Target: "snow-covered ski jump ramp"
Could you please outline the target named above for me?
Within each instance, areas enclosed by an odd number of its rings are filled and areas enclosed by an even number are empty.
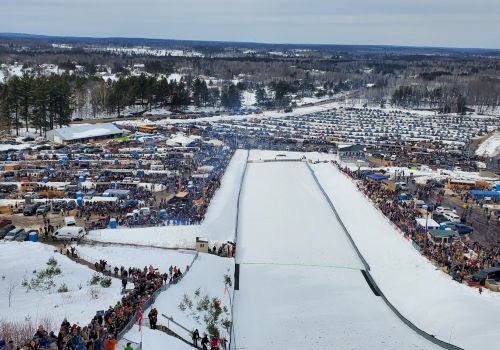
[[[239,291],[235,291],[234,320],[233,349],[439,349],[440,347],[420,336],[401,321],[379,297],[375,295],[363,276],[364,265],[309,170],[305,162],[248,163],[240,201],[237,259],[240,269]]]

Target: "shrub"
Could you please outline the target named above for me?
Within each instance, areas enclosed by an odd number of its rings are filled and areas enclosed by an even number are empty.
[[[112,283],[112,279],[109,277],[103,277],[100,282],[100,285],[105,288],[109,288],[110,287]]]
[[[69,290],[66,284],[64,283],[62,283],[58,289],[57,292],[60,293],[65,293],[69,291]]]
[[[96,285],[100,283],[101,281],[101,277],[98,273],[94,273],[90,280],[89,279],[89,284],[92,285]]]
[[[49,266],[53,267],[57,266],[58,262],[57,261],[54,257],[51,257],[47,262],[46,264]]]

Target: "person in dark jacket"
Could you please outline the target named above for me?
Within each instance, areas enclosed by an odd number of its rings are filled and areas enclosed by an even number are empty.
[[[206,334],[205,334],[201,341],[202,349],[204,350],[208,350],[207,345],[209,344],[209,340]]]
[[[199,338],[199,333],[198,329],[195,329],[195,330],[192,335],[193,344],[196,348],[197,347],[197,343]]]

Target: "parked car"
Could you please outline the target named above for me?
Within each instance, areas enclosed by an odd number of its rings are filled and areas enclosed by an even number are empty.
[[[15,226],[11,224],[8,224],[8,225],[1,228],[0,231],[0,239],[4,239],[8,232],[9,232],[14,229],[15,229]]]
[[[461,235],[469,234],[473,232],[475,230],[470,226],[464,225],[464,224],[446,221],[447,222],[440,223],[443,224],[448,228],[456,231]]]
[[[36,209],[36,216],[41,215],[47,214],[49,211],[50,207],[47,205],[42,205]]]
[[[448,207],[438,206],[437,208],[436,206],[435,213],[436,213],[441,215],[447,212],[451,212],[456,214],[457,213],[456,209],[453,209]]]
[[[23,210],[23,214],[24,216],[28,216],[35,215],[35,214],[37,210],[37,206],[33,204],[25,206]]]
[[[452,212],[444,212],[442,215],[444,218],[451,222],[456,223],[460,223],[460,216]]]
[[[27,232],[23,229],[20,231],[19,231],[15,238],[15,241],[21,242],[29,240],[28,239],[28,232]]]
[[[63,201],[55,201],[57,202],[53,202],[52,207],[52,212],[57,213],[59,213],[61,209],[65,207],[65,202]]]
[[[8,219],[3,219],[1,220],[0,221],[0,229],[13,223],[12,222],[12,221]]]
[[[14,228],[13,230],[9,231],[5,237],[4,236],[5,241],[12,241],[16,240],[16,238],[26,232],[25,231],[23,228]]]
[[[479,283],[484,286],[486,279],[493,279],[497,281],[500,281],[500,267],[491,267],[493,268],[489,268],[483,269],[475,273],[472,277],[472,281]]]

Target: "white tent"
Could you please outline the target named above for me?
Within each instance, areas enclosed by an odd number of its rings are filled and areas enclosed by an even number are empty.
[[[426,220],[427,222],[427,228],[430,229],[439,229],[440,227],[439,223],[438,223],[434,220],[431,218],[426,219],[425,217],[423,218],[416,218],[417,224],[420,226],[425,228],[426,226]]]

